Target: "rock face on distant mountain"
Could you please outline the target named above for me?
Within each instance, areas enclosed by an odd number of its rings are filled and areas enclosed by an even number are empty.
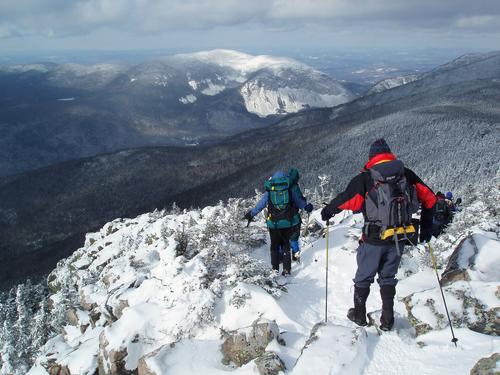
[[[396,77],[385,79],[379,82],[375,85],[369,90],[368,90],[367,94],[371,94],[380,92],[396,87],[401,86],[414,81],[420,78],[420,76],[416,74],[411,75]]]
[[[181,146],[215,142],[240,132],[268,125],[276,121],[277,117],[312,107],[329,107],[346,102],[354,97],[343,85],[330,77],[294,60],[267,56],[254,56],[230,50],[215,50],[205,52],[172,56],[132,66],[107,63],[87,66],[76,64],[36,64],[0,67],[0,86],[4,88],[0,94],[0,130],[3,136],[0,142],[0,175],[12,174],[59,162],[132,147],[163,145]]]

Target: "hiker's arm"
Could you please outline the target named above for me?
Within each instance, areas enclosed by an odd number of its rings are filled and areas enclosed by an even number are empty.
[[[307,202],[303,196],[294,191],[293,193],[292,191],[292,201],[294,206],[300,209],[304,209],[304,208],[307,204]]]
[[[418,199],[422,203],[422,208],[420,220],[421,233],[420,234],[420,241],[426,241],[430,240],[432,231],[432,224],[434,212],[434,206],[437,200],[437,199],[433,191],[410,169],[406,169],[406,176],[409,182],[415,185],[416,190]]]
[[[344,210],[358,211],[362,209],[364,202],[365,190],[365,186],[363,174],[359,174],[351,180],[347,187],[345,191],[341,193],[336,197],[327,205],[324,208],[325,211],[331,214],[331,216],[335,215]]]
[[[406,176],[410,183],[415,185],[418,199],[421,203],[424,209],[429,210],[433,208],[437,200],[437,199],[433,191],[410,169],[406,169]]]
[[[261,198],[255,207],[250,211],[253,218],[255,216],[260,212],[267,206],[269,193],[266,191],[262,196]]]

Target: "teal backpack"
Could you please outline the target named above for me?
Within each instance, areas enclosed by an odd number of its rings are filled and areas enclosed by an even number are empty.
[[[292,201],[290,186],[290,181],[289,177],[281,177],[277,178],[271,178],[265,182],[264,187],[269,194],[268,205],[268,215],[267,220],[275,225],[275,227],[282,227],[284,223],[281,221],[287,221],[289,222],[288,226],[292,226],[294,219],[294,211],[291,199]]]

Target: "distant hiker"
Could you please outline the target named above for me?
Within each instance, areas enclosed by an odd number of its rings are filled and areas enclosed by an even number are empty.
[[[328,220],[334,215],[344,210],[358,211],[362,210],[365,222],[362,236],[357,252],[357,269],[354,280],[354,308],[349,309],[347,317],[359,326],[367,326],[366,313],[366,302],[372,284],[377,273],[382,301],[381,330],[391,330],[394,323],[393,303],[397,281],[395,277],[401,260],[401,248],[406,243],[415,241],[416,229],[412,217],[421,203],[423,207],[421,218],[425,228],[430,228],[428,222],[432,222],[432,208],[436,201],[435,193],[412,171],[404,167],[403,163],[397,160],[384,139],[378,139],[369,148],[369,160],[362,172],[352,179],[345,190],[324,207],[321,213],[323,220]]]
[[[433,210],[432,235],[437,238],[444,230],[450,221],[451,219],[451,210],[449,205],[446,199],[444,194],[439,191],[436,195],[437,200],[434,206]]]
[[[278,171],[269,179],[265,182],[264,186],[266,190],[257,204],[254,208],[245,214],[245,219],[250,220],[266,207],[268,211],[266,221],[270,236],[271,244],[270,243],[271,263],[273,270],[279,272],[279,246],[283,246],[283,268],[282,275],[289,275],[291,270],[290,240],[295,230],[295,228],[300,222],[300,218],[298,213],[298,209],[304,209],[310,213],[313,209],[312,205],[306,203],[305,199],[296,192],[292,190],[290,178],[284,172]]]
[[[297,261],[300,259],[300,249],[299,240],[301,229],[302,220],[301,220],[299,215],[299,224],[294,227],[294,231],[290,239],[290,244],[292,252],[292,260]],[[304,196],[298,184],[300,177],[298,170],[294,168],[290,168],[288,175],[290,179],[291,185],[291,191],[296,194],[307,203],[307,199]],[[312,204],[309,211],[306,209],[307,213],[312,211]]]
[[[458,210],[458,205],[462,202],[461,198],[458,198],[456,202],[453,199],[453,195],[451,191],[448,191],[446,194],[445,198],[448,205],[450,209],[451,214],[450,221],[451,222],[454,215]]]

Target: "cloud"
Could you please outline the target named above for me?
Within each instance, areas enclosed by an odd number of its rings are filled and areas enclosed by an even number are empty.
[[[16,0],[1,0],[0,5],[0,38],[28,35],[65,36],[83,34],[105,28],[138,35],[161,33],[177,30],[195,30],[237,26],[265,27],[270,30],[279,30],[320,27],[338,31],[357,28],[443,30],[500,31],[500,0],[471,1],[467,0],[254,0],[250,1],[234,0]]]

